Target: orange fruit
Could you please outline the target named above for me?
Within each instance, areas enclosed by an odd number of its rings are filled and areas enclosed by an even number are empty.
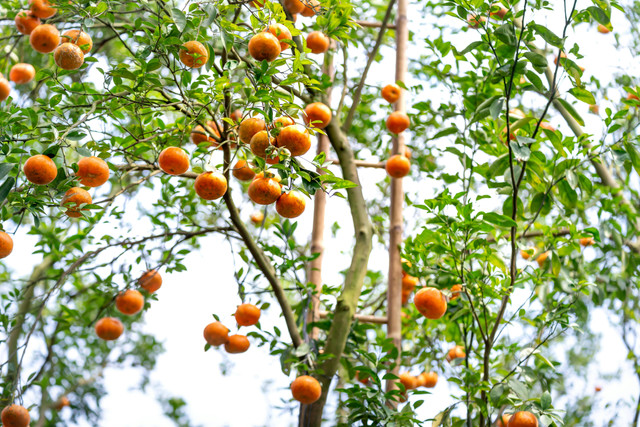
[[[308,130],[302,125],[295,124],[283,128],[280,132],[276,140],[277,146],[287,148],[293,157],[305,154],[311,147],[311,139]]]
[[[599,392],[602,391],[602,387],[600,386],[595,386],[595,392]]]
[[[607,27],[601,24],[600,23],[597,27],[597,31],[600,33],[605,34],[607,34],[611,31]]]
[[[229,117],[232,121],[237,122],[239,122],[242,118],[242,114],[241,110],[237,109],[232,112],[231,113]]]
[[[110,174],[109,168],[107,164],[103,159],[94,156],[82,158],[78,162],[78,171],[76,175],[79,179],[80,184],[90,187],[97,187],[102,185],[108,181]]]
[[[396,178],[401,178],[409,174],[410,168],[410,163],[409,159],[405,156],[401,154],[397,154],[392,156],[388,159],[386,163],[385,168],[389,176]]]
[[[304,11],[305,7],[304,3],[302,1],[298,0],[284,0],[283,4],[285,9],[292,15],[295,15]]]
[[[189,169],[189,158],[185,151],[178,147],[166,147],[160,154],[158,161],[160,168],[166,173],[172,175],[179,175],[185,172]]]
[[[236,311],[234,315],[237,323],[240,326],[251,326],[257,324],[260,318],[261,311],[258,307],[253,304],[246,303],[238,306]]]
[[[8,81],[1,73],[0,76],[0,101],[4,101],[5,100],[9,97],[10,91],[10,86]]]
[[[206,200],[215,200],[220,198],[227,192],[227,181],[225,177],[222,173],[216,171],[214,172],[209,171],[199,174],[195,181],[194,186],[197,195]]]
[[[276,201],[276,210],[281,217],[290,218],[295,218],[299,216],[304,212],[306,203],[303,194],[295,190],[287,193],[283,193]]]
[[[537,264],[538,262],[539,267],[542,267],[549,256],[551,252],[549,251],[548,251],[541,253],[536,259]]]
[[[561,52],[560,57],[561,58],[567,58],[567,56],[565,52]],[[557,55],[554,59],[554,65],[557,65],[558,59]]]
[[[308,105],[305,109],[304,120],[307,125],[318,128],[323,129],[327,127],[330,122],[332,117],[332,113],[330,108],[326,105],[320,102],[316,102]]]
[[[9,76],[11,81],[17,84],[25,84],[31,82],[34,78],[36,73],[35,69],[31,64],[25,63],[19,63],[12,66]]]
[[[458,345],[456,345],[449,350],[446,356],[446,361],[450,362],[458,358],[465,358],[466,354],[463,347]]]
[[[138,285],[147,291],[147,292],[152,293],[156,291],[161,287],[162,283],[162,278],[160,274],[155,270],[147,270],[138,280]]]
[[[518,411],[513,414],[509,419],[508,424],[507,422],[507,427],[538,427],[538,421],[536,417],[530,412],[526,411]]]
[[[266,60],[268,63],[273,61],[281,54],[281,47],[280,42],[277,37],[270,32],[263,31],[253,36],[250,40],[248,46],[250,56],[258,61]]]
[[[506,427],[511,416],[510,414],[503,414],[496,422],[496,427]]]
[[[307,17],[311,17],[315,15],[320,9],[320,5],[318,1],[316,0],[305,0],[304,5],[304,9],[299,13],[303,16]]]
[[[80,68],[84,62],[84,55],[81,49],[77,45],[70,43],[63,43],[54,49],[54,60],[59,67],[65,70],[74,70]]]
[[[54,26],[50,24],[42,24],[33,29],[30,35],[29,41],[33,49],[41,53],[49,53],[55,50],[60,43],[61,38],[58,29]]]
[[[493,4],[495,5],[492,5],[492,9],[498,8],[498,10],[492,11],[490,12],[490,16],[500,20],[504,19],[508,11],[507,9],[497,4]]]
[[[400,383],[404,386],[405,390],[410,390],[415,389],[418,385],[418,381],[416,377],[408,373],[403,373],[399,375],[399,379]]]
[[[595,244],[593,237],[583,237],[585,238],[581,238],[579,242],[583,247],[590,246]]]
[[[591,104],[593,105],[589,105],[589,112],[596,115],[599,115],[599,105],[595,104]]]
[[[406,113],[397,111],[395,111],[389,115],[386,121],[386,126],[389,131],[393,133],[398,134],[409,128],[410,124],[410,120]]]
[[[534,250],[534,254],[535,253],[535,249],[533,248],[527,248],[529,249],[524,249],[520,251],[521,257],[525,260],[526,260],[530,259],[532,255],[527,251],[532,250]]]
[[[330,40],[328,36],[323,33],[319,31],[313,31],[307,35],[306,42],[308,48],[315,54],[320,54],[326,52],[329,48],[330,44]]]
[[[424,387],[429,388],[434,388],[437,383],[438,377],[437,373],[433,372],[429,372],[427,373],[423,373],[424,377],[423,384]]]
[[[12,404],[12,405],[5,407],[2,411],[0,415],[0,419],[4,427],[28,427],[30,424],[30,416],[28,410],[24,407],[20,405]]]
[[[52,159],[45,155],[36,155],[28,158],[23,167],[23,170],[28,181],[34,184],[41,185],[45,185],[50,183],[57,177],[57,168]]]
[[[275,138],[270,136],[266,129],[258,132],[251,138],[250,143],[250,148],[253,154],[257,156],[262,158],[266,158],[267,154],[267,149],[272,146],[275,146]]]
[[[444,315],[447,309],[447,303],[446,299],[440,290],[432,287],[424,287],[414,295],[414,304],[420,313],[425,317],[429,319],[439,319]]]
[[[73,218],[77,218],[82,216],[80,210],[88,210],[85,208],[80,208],[80,205],[88,204],[92,204],[92,198],[90,194],[85,190],[79,187],[73,187],[67,190],[62,200],[62,206],[67,207],[66,215]]]
[[[62,395],[55,404],[55,408],[57,411],[61,411],[64,407],[66,407],[70,405],[70,402],[68,398],[69,397]]]
[[[186,66],[192,68],[200,68],[208,62],[209,57],[209,53],[206,47],[201,43],[197,41],[193,40],[185,42],[182,46],[184,49],[180,48],[179,55],[180,61]]]
[[[486,17],[482,16],[476,16],[470,15],[466,18],[470,28],[476,29],[480,28],[481,25],[486,22]]]
[[[32,14],[38,17],[38,18],[45,19],[49,18],[53,16],[57,13],[57,9],[52,7],[51,6],[49,0],[29,0],[30,9]]]
[[[313,377],[307,375],[303,375],[298,377],[292,382],[290,386],[293,398],[303,404],[311,404],[317,401],[320,397],[322,393],[322,389],[320,383]]]
[[[145,301],[143,295],[139,291],[130,289],[123,292],[119,293],[115,300],[116,309],[120,312],[125,315],[133,315],[141,311],[144,306]]]
[[[233,168],[232,173],[235,178],[241,181],[251,181],[256,175],[253,169],[250,168],[246,160],[241,159],[236,162]]]
[[[68,30],[63,33],[61,38],[63,43],[66,42],[71,43],[77,46],[82,50],[83,54],[87,54],[92,50],[93,44],[91,36],[87,33],[83,31],[75,29],[71,29],[73,30]]]
[[[458,298],[462,292],[462,285],[458,284],[454,285],[450,288],[451,294],[449,300],[452,301]]]
[[[228,341],[229,337],[228,335],[229,331],[222,323],[216,321],[207,325],[204,329],[204,337],[207,343],[212,346],[218,346],[224,344]]]
[[[217,146],[218,142],[216,138],[220,138],[219,125],[214,121],[207,121],[206,125],[208,129],[205,129],[202,125],[197,125],[192,131],[190,135],[191,140],[194,144],[198,145],[208,140],[210,146]]]
[[[264,215],[262,211],[256,211],[250,215],[250,219],[255,225],[259,225],[263,222],[264,218]]]
[[[10,255],[13,249],[13,241],[10,235],[4,231],[0,231],[0,259],[5,258]]]
[[[293,119],[287,116],[282,116],[276,119],[275,119],[273,123],[273,127],[277,129],[281,129],[288,126],[294,125],[295,123]]]
[[[419,282],[419,279],[415,277],[411,276],[407,274],[403,276],[402,281],[402,289],[410,292],[413,291]]]
[[[281,186],[275,178],[258,174],[248,187],[248,197],[254,202],[261,205],[267,205],[276,202],[282,193]]]
[[[269,26],[266,31],[270,32],[273,35],[278,39],[280,46],[282,52],[289,48],[291,42],[286,42],[282,40],[292,40],[292,35],[288,28],[282,24],[276,23]]]
[[[400,97],[401,91],[402,89],[397,84],[393,83],[394,84],[389,84],[385,86],[382,90],[382,97],[388,102],[392,104],[396,102]]]
[[[239,125],[238,134],[240,141],[246,144],[250,143],[253,136],[257,133],[261,131],[266,130],[266,123],[262,119],[255,117],[243,120]]]
[[[243,353],[247,351],[250,346],[250,342],[246,336],[237,334],[235,334],[228,337],[228,341],[224,345],[227,353],[234,354]]]
[[[29,36],[34,29],[41,24],[40,18],[32,14],[31,11],[21,11],[15,16],[15,21],[16,29],[21,33]]]
[[[104,317],[97,321],[95,328],[96,335],[101,339],[109,341],[117,339],[124,332],[124,327],[121,321],[115,318],[111,317]]]

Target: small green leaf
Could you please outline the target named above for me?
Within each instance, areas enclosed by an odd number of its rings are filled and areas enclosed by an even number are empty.
[[[595,96],[589,91],[581,87],[572,87],[569,91],[575,98],[590,105],[596,104]]]
[[[558,47],[562,46],[563,39],[559,37],[549,29],[541,25],[537,24],[530,24],[534,31],[540,35],[546,42],[553,46]]]
[[[580,116],[572,105],[566,101],[560,98],[557,98],[558,102],[564,106],[570,114],[581,126],[585,125],[584,121],[581,116]]]
[[[14,167],[14,164],[8,163],[4,163],[0,164],[0,180],[2,179],[9,174]]]
[[[187,19],[185,14],[181,10],[176,8],[172,8],[171,11],[172,16],[177,28],[180,32],[184,31],[185,28],[187,24]]]
[[[4,201],[10,192],[12,188],[15,183],[15,178],[14,178],[10,176],[6,180],[0,187],[0,203],[4,202]]]
[[[591,6],[587,8],[587,10],[591,15],[598,23],[603,25],[606,26],[610,23],[610,15],[604,10],[599,7],[595,6]]]
[[[483,220],[492,224],[505,228],[514,227],[517,225],[515,221],[508,217],[494,212],[484,212],[483,215]]]

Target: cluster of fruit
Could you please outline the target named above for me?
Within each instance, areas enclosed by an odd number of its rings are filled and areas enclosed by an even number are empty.
[[[411,152],[406,146],[402,146],[402,154],[394,154],[386,161],[385,168],[388,175],[394,178],[401,178],[407,175],[410,171],[410,162]],[[390,114],[386,120],[386,126],[389,131],[395,134],[400,134],[410,127],[410,120],[407,114],[401,111],[395,111]],[[400,98],[402,89],[396,83],[387,85],[383,88],[381,93],[383,98],[391,104],[396,103]]]
[[[225,350],[231,354],[243,353],[250,347],[250,343],[247,337],[239,334],[229,335],[229,329],[220,322],[216,321],[209,324],[205,327],[203,335],[207,343],[212,346],[217,346],[224,345]],[[238,326],[252,326],[258,323],[262,310],[253,304],[245,303],[238,306],[234,315]]]

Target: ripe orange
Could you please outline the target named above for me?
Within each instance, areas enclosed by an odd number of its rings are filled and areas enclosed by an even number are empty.
[[[205,129],[202,125],[197,125],[192,131],[190,135],[191,140],[194,144],[198,145],[208,140],[210,146],[218,146],[218,141],[214,137],[220,138],[219,125],[214,121],[207,121],[206,125],[208,129]]]
[[[261,312],[260,308],[259,308],[253,304],[246,303],[238,306],[234,316],[238,325],[243,326],[251,326],[257,324],[260,318]]]
[[[304,126],[296,124],[282,128],[276,140],[277,146],[287,148],[293,157],[305,154],[311,147],[311,140],[309,132]]]
[[[250,40],[248,45],[249,53],[253,59],[260,61],[265,60],[268,62],[272,62],[280,55],[281,51],[280,43],[277,37],[270,32],[263,31],[253,36]]]
[[[493,7],[491,8],[499,7],[499,9],[495,11],[490,12],[490,16],[500,20],[504,19],[508,11],[507,9],[497,4],[495,4],[491,6]]]
[[[318,1],[316,0],[305,0],[304,5],[304,9],[299,13],[303,16],[307,17],[311,17],[315,15],[320,9],[320,5]]]
[[[138,285],[147,291],[147,292],[152,293],[156,291],[161,287],[162,283],[162,278],[160,274],[155,270],[147,270],[138,280]]]
[[[283,5],[284,3],[284,8],[292,15],[299,14],[297,13],[302,13],[305,7],[304,3],[302,1],[298,0],[284,0]]]
[[[594,241],[593,237],[585,237],[580,239],[580,245],[584,246],[582,247],[590,246],[595,244],[595,239]]]
[[[386,121],[386,126],[389,131],[393,133],[398,134],[409,128],[410,124],[410,120],[406,113],[397,111],[395,111],[389,115]]]
[[[279,41],[280,47],[282,52],[290,47],[289,43],[282,40],[292,40],[292,35],[288,28],[282,24],[278,23],[270,25],[266,30],[276,37]]]
[[[595,392],[599,392],[602,391],[602,387],[600,386],[595,386]]]
[[[78,171],[76,174],[79,179],[80,184],[90,187],[97,187],[102,185],[108,181],[110,174],[109,168],[107,164],[103,159],[94,156],[82,158],[78,162]]]
[[[13,249],[13,241],[10,235],[4,231],[0,231],[0,259],[5,258],[10,255]]]
[[[193,41],[188,41],[183,44],[184,49],[180,49],[179,53],[179,57],[182,63],[186,66],[192,68],[199,68],[206,64],[209,58],[209,54],[207,48],[201,43],[197,41],[191,40]]]
[[[433,372],[429,372],[427,373],[423,373],[424,377],[423,384],[424,387],[429,388],[433,388],[437,384],[438,378],[438,377],[437,373]]]
[[[405,274],[402,279],[402,289],[410,292],[413,291],[419,282],[419,279],[415,277]]]
[[[196,179],[194,185],[195,190],[198,196],[206,200],[215,200],[220,198],[227,192],[227,181],[225,177],[222,173],[216,171],[214,172],[209,171],[200,174]]]
[[[11,81],[17,84],[25,84],[31,82],[34,78],[36,73],[35,69],[31,64],[25,63],[19,63],[12,66],[9,76]]]
[[[84,55],[81,49],[77,45],[70,43],[63,43],[54,49],[54,60],[59,67],[65,70],[74,70],[80,68],[84,62]]]
[[[308,105],[305,109],[304,120],[307,125],[318,128],[323,129],[327,127],[330,122],[332,117],[332,113],[330,108],[326,105],[320,102],[316,102]]]
[[[597,27],[597,31],[600,33],[605,34],[607,34],[611,31],[607,27],[601,24],[600,23]]]
[[[30,35],[29,41],[33,49],[41,53],[49,53],[55,50],[60,43],[61,38],[58,29],[54,26],[50,24],[42,24],[33,29]]]
[[[475,29],[479,29],[482,24],[486,22],[486,17],[482,16],[476,16],[470,15],[466,18],[470,28]]]
[[[45,19],[49,18],[53,16],[57,13],[57,9],[52,7],[51,6],[49,0],[29,0],[30,9],[32,14],[38,17],[38,18]]]
[[[264,219],[264,215],[262,211],[256,211],[250,215],[250,220],[256,225],[261,225]]]
[[[229,337],[228,335],[229,331],[222,323],[217,321],[209,324],[204,328],[204,337],[207,343],[212,346],[218,346],[224,344],[228,341]]]
[[[308,48],[315,54],[320,54],[325,52],[329,49],[330,43],[330,38],[323,33],[319,31],[313,31],[307,35],[306,42]]]
[[[388,159],[386,163],[385,168],[389,176],[396,178],[401,178],[409,174],[410,168],[410,162],[408,158],[401,154],[397,154],[392,156]]]
[[[281,217],[290,218],[295,218],[299,216],[304,212],[306,203],[304,196],[299,192],[294,190],[287,193],[283,193],[276,201],[276,210]]]
[[[93,44],[91,36],[87,33],[83,31],[75,29],[70,30],[66,31],[62,34],[62,42],[66,42],[71,43],[79,47],[85,55],[91,51]]]
[[[73,187],[67,190],[62,200],[62,206],[67,207],[66,215],[73,218],[77,218],[82,216],[81,210],[88,210],[85,208],[80,208],[81,205],[88,204],[92,204],[92,198],[90,194],[85,190],[79,187]]]
[[[400,383],[404,386],[405,390],[411,390],[417,388],[418,384],[418,381],[416,377],[408,373],[403,373],[399,375],[399,379]]]
[[[237,334],[235,334],[228,337],[228,341],[224,345],[227,353],[234,354],[243,353],[247,351],[250,346],[250,342],[246,336]]]
[[[239,125],[238,134],[240,141],[246,144],[250,143],[253,136],[257,133],[261,131],[266,130],[266,123],[262,119],[255,117],[243,120]]]
[[[313,377],[307,375],[303,375],[298,377],[292,382],[290,386],[293,398],[303,404],[311,404],[317,401],[320,397],[322,393],[322,389],[320,383]]]
[[[4,101],[5,100],[9,97],[10,91],[10,86],[8,81],[1,73],[0,76],[0,101]]]
[[[21,11],[15,16],[15,21],[16,29],[21,33],[29,36],[34,29],[41,24],[40,18],[39,18],[34,15],[29,11]]]
[[[294,125],[295,123],[293,119],[287,116],[282,116],[276,119],[275,119],[273,123],[273,127],[277,129],[281,129],[288,126]]]
[[[465,358],[466,354],[463,347],[458,345],[456,345],[449,350],[446,356],[446,361],[450,362],[458,358]]]
[[[95,327],[95,331],[98,337],[104,340],[110,341],[118,338],[124,332],[124,327],[121,321],[115,318],[111,317],[104,317],[97,321]]]
[[[119,293],[115,300],[116,309],[125,315],[133,315],[141,311],[144,306],[144,297],[139,291],[130,289],[123,292]]]
[[[241,181],[251,181],[256,175],[253,169],[250,168],[246,160],[241,159],[236,162],[233,168],[232,173],[235,178]]]
[[[160,168],[166,173],[173,175],[179,175],[185,172],[189,169],[189,158],[183,149],[176,147],[166,147],[160,154],[158,161]]]
[[[382,90],[382,96],[386,101],[390,103],[395,103],[399,99],[401,92],[401,87],[394,83],[393,84],[389,84],[385,86]]]
[[[257,156],[262,158],[266,158],[267,154],[266,150],[271,146],[275,146],[275,138],[270,136],[266,129],[257,133],[251,138],[250,143],[250,148],[253,154]]]
[[[450,288],[451,294],[449,300],[452,301],[458,298],[462,292],[462,285],[458,284],[454,285]]]
[[[496,427],[506,427],[511,416],[510,414],[503,414],[496,422]]]
[[[52,159],[45,155],[36,155],[29,158],[24,164],[23,169],[26,177],[31,183],[39,185],[46,185],[53,181],[57,175],[57,168]]]
[[[60,411],[65,407],[69,406],[70,404],[68,397],[63,395],[57,401],[55,405],[55,409],[58,411]]]
[[[280,183],[273,177],[258,174],[250,184],[248,190],[248,197],[254,202],[261,205],[267,205],[276,202],[282,192]]]
[[[538,427],[538,421],[536,417],[530,412],[526,411],[518,411],[513,414],[509,419],[508,424],[507,422],[507,427]]]
[[[528,248],[520,251],[521,257],[525,260],[526,260],[530,259],[532,255],[527,251],[533,251],[534,255],[535,253],[535,248]]]
[[[536,259],[537,264],[538,262],[539,267],[542,267],[549,256],[551,252],[549,251],[548,251],[541,253]]]
[[[432,287],[424,287],[414,295],[414,304],[420,313],[428,319],[439,319],[444,315],[447,309],[447,303],[446,299],[440,290]]]
[[[25,407],[15,404],[5,407],[2,411],[0,417],[1,422],[4,427],[28,427],[30,424],[30,416],[28,411]]]

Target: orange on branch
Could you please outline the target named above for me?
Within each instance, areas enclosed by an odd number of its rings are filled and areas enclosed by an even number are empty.
[[[257,324],[260,318],[261,312],[260,308],[253,304],[245,303],[238,306],[236,311],[234,315],[237,323],[240,326],[251,326]]]
[[[13,249],[14,243],[13,245],[13,240],[9,234],[4,231],[0,230],[0,259],[5,258],[11,254]]]
[[[508,424],[507,422],[507,427],[538,427],[538,421],[536,417],[531,412],[527,411],[518,411],[513,414],[509,419]]]
[[[191,140],[194,144],[198,145],[206,141],[210,143],[209,146],[217,146],[218,142],[216,138],[220,138],[219,125],[214,121],[208,121],[206,122],[207,129],[200,125],[195,126],[192,131],[190,135]]]
[[[429,319],[439,319],[444,315],[447,309],[447,302],[445,297],[441,291],[432,287],[426,287],[418,291],[414,297],[414,304],[420,313],[425,317]]]
[[[407,114],[399,111],[395,111],[389,115],[386,121],[386,126],[389,131],[393,133],[398,134],[404,131],[409,128],[410,124],[410,120]]]
[[[53,16],[57,13],[57,9],[51,6],[51,3],[47,0],[29,0],[30,9],[31,13],[39,18],[44,19],[49,18]]]
[[[83,31],[75,29],[73,29],[64,32],[61,37],[63,43],[66,42],[71,43],[79,47],[85,55],[91,51],[93,44],[91,36],[87,33]]]
[[[52,159],[45,155],[36,155],[28,158],[23,167],[23,170],[28,181],[37,185],[45,185],[50,183],[57,177],[57,168]]]
[[[446,359],[449,363],[456,359],[461,358],[465,358],[466,354],[463,347],[458,345],[457,345],[453,347],[447,352]]]
[[[290,218],[295,218],[301,215],[305,209],[306,202],[303,194],[294,190],[287,193],[282,193],[276,202],[276,210],[281,217]]]
[[[290,386],[293,398],[303,404],[311,404],[317,401],[320,397],[322,393],[322,389],[320,384],[317,379],[307,375],[303,375],[298,377],[292,382]]]
[[[311,148],[311,140],[309,132],[303,125],[294,124],[283,128],[276,139],[276,143],[278,147],[283,147],[288,149],[293,157],[305,154]]]
[[[15,404],[6,407],[1,411],[0,418],[3,427],[28,427],[30,424],[30,416],[28,411],[25,407]]]
[[[166,173],[172,175],[179,175],[185,173],[189,168],[189,158],[186,152],[182,149],[178,147],[166,147],[160,154],[158,161],[160,168]]]
[[[267,205],[276,202],[282,192],[281,185],[275,178],[258,174],[250,184],[248,190],[248,197],[254,202],[261,205]]]
[[[218,346],[227,343],[229,336],[229,329],[222,324],[218,320],[207,325],[204,329],[203,335],[207,343],[212,346]]]
[[[243,353],[247,351],[250,347],[250,343],[247,337],[243,335],[235,334],[230,336],[229,336],[227,341],[224,345],[226,351],[230,354],[234,354]]]
[[[320,4],[318,0],[305,0],[304,3],[304,8],[300,13],[302,16],[307,17],[311,17],[315,15],[316,13],[320,11]]]
[[[394,83],[393,84],[389,84],[384,87],[381,92],[382,97],[388,102],[392,104],[398,101],[400,97],[401,93],[401,87]]]
[[[288,28],[282,24],[278,23],[269,25],[266,30],[273,35],[278,39],[280,46],[282,52],[290,48],[290,43],[282,40],[292,40],[292,35]]]
[[[227,192],[227,181],[223,173],[210,171],[201,173],[195,180],[194,187],[197,195],[203,199],[208,200],[215,200],[220,198]]]
[[[179,52],[180,61],[186,66],[190,68],[199,68],[205,65],[208,61],[209,57],[209,53],[206,47],[198,41],[193,40],[185,42]]]
[[[32,14],[31,11],[20,11],[16,16],[14,22],[15,22],[16,28],[19,32],[25,35],[30,35],[35,28],[41,24],[40,18]]]
[[[35,69],[32,64],[24,63],[19,63],[12,66],[9,75],[10,80],[17,84],[25,84],[31,82],[34,78],[36,73]]]
[[[258,61],[266,60],[268,63],[273,61],[281,54],[281,47],[280,42],[277,37],[270,32],[263,31],[253,36],[250,40],[248,46],[250,56]]]
[[[6,100],[9,96],[11,89],[9,83],[9,82],[1,73],[0,76],[0,101],[2,101]]]
[[[266,130],[257,132],[251,139],[250,142],[250,147],[251,151],[255,156],[263,158],[263,159],[267,157],[267,148],[276,146],[276,141],[274,137],[270,136]]]
[[[61,68],[65,70],[74,70],[80,68],[84,62],[84,55],[81,49],[77,45],[70,43],[63,43],[54,49],[54,59],[56,64]]]
[[[41,53],[48,53],[53,52],[60,43],[61,39],[58,29],[54,26],[50,24],[42,24],[33,29],[33,30],[30,34],[29,41],[33,49]]]
[[[400,178],[404,177],[408,175],[410,171],[410,163],[409,159],[405,156],[401,154],[397,154],[390,157],[387,161],[385,165],[385,170],[387,171],[388,175],[394,178]]]
[[[408,373],[403,373],[399,375],[399,379],[400,383],[404,386],[405,390],[412,390],[418,387],[418,381],[416,377]]]
[[[241,159],[236,162],[233,168],[232,173],[235,178],[241,181],[251,181],[256,175],[254,169],[250,168],[246,160]]]
[[[320,54],[326,52],[329,48],[330,44],[330,40],[328,36],[323,33],[319,31],[313,31],[307,35],[306,42],[307,47],[315,54]]]
[[[332,113],[330,108],[322,102],[316,102],[311,104],[307,105],[304,111],[305,113],[303,117],[306,124],[312,127],[323,129],[327,127],[330,122],[332,117]]]
[[[106,162],[98,157],[92,156],[83,158],[78,161],[78,170],[76,175],[79,179],[80,184],[91,187],[97,187],[102,185],[108,181],[110,174],[109,168]]]
[[[80,208],[81,205],[92,204],[92,198],[90,194],[85,190],[79,187],[71,187],[65,194],[62,200],[62,206],[67,208],[66,215],[73,218],[78,218],[82,216],[81,211],[84,210],[88,210],[85,208]]]
[[[262,211],[255,211],[250,215],[250,219],[253,224],[258,225],[262,224],[262,223],[264,219],[264,215]]]
[[[458,284],[454,285],[450,288],[451,294],[449,300],[452,301],[458,298],[462,292],[462,285]]]
[[[104,317],[96,322],[95,329],[96,335],[100,338],[104,340],[109,341],[115,340],[121,336],[124,330],[124,327],[121,321],[115,318],[111,317]]]
[[[130,289],[123,292],[119,293],[115,300],[116,309],[121,313],[125,315],[133,315],[141,311],[144,306],[144,297],[139,291]]]
[[[155,270],[147,270],[138,280],[138,285],[150,293],[154,293],[161,287],[162,283],[162,278],[160,274]]]
[[[302,1],[298,0],[284,0],[283,4],[285,9],[292,15],[295,15],[304,11],[305,7],[304,3]]]
[[[238,130],[238,134],[240,141],[246,144],[250,144],[252,137],[256,134],[261,131],[266,130],[266,126],[265,121],[257,117],[244,119],[240,124]]]
[[[595,243],[595,239],[594,241],[593,237],[585,237],[580,239],[580,245],[584,247],[594,245]]]

